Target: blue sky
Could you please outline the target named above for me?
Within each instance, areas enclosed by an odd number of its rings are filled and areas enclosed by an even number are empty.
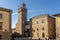
[[[28,20],[33,17],[41,14],[48,14],[52,15],[55,14],[60,13],[60,0],[24,0],[24,1],[26,4],[26,6],[28,10],[27,14],[28,12],[28,17],[27,15]],[[18,20],[18,7],[21,7],[21,5],[23,1],[23,0],[0,0],[0,7],[9,8],[7,9],[12,9],[13,10],[12,17],[12,26],[13,28],[16,27],[16,24]]]

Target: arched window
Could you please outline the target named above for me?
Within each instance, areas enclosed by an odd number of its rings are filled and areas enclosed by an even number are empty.
[[[44,30],[44,27],[41,29]]]
[[[38,32],[38,27],[37,30]]]
[[[43,32],[42,35],[43,39],[45,36],[45,34]]]

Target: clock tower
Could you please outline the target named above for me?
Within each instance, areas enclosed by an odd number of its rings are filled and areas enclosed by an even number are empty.
[[[16,32],[20,34],[20,35],[24,35],[24,32],[27,20],[27,11],[26,4],[24,3],[22,3],[22,5],[18,10],[18,23],[16,25]]]

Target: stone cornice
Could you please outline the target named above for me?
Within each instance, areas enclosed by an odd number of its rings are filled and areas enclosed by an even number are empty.
[[[48,14],[44,14],[42,15],[35,16],[31,19],[36,19],[42,17],[49,17],[53,19],[56,19]]]
[[[54,16],[56,16],[60,15],[60,13],[56,14],[52,15]]]
[[[3,11],[12,12],[12,10],[5,8],[0,7],[0,11]]]

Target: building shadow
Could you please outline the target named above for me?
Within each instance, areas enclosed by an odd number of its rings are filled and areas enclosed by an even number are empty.
[[[11,31],[6,29],[7,30],[0,30],[0,40],[11,40],[11,33],[12,35]]]
[[[21,38],[23,36],[19,34],[20,33],[15,32],[11,35],[11,39],[14,40],[14,38]]]

